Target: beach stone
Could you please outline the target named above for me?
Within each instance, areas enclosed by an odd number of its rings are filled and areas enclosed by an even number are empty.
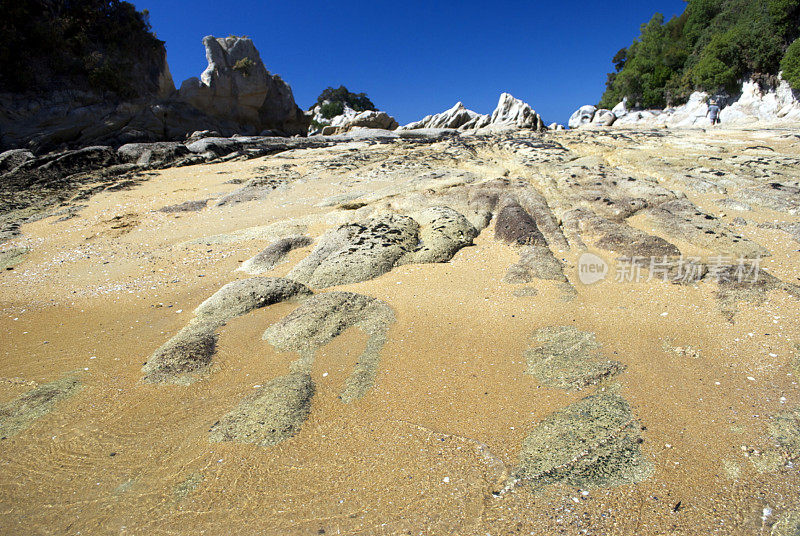
[[[79,388],[81,384],[77,378],[72,376],[68,376],[55,381],[40,385],[17,398],[7,403],[0,405],[0,437],[5,438],[12,437],[31,426],[33,422],[53,410],[59,402],[73,395]]]
[[[215,203],[217,207],[234,205],[245,202],[263,200],[271,193],[276,190],[287,186],[287,181],[282,179],[277,179],[266,177],[257,177],[247,181],[241,188],[237,189],[230,193],[223,196]]]
[[[593,333],[582,331],[570,326],[555,326],[539,329],[533,335],[533,340],[539,345],[524,352],[527,365],[526,373],[534,376],[544,385],[570,390],[580,390],[588,386],[596,384],[623,371],[625,367],[619,362],[605,359],[600,352],[601,346],[597,342]]]
[[[574,229],[575,233],[595,247],[615,252],[628,257],[659,258],[680,256],[680,250],[675,246],[661,237],[650,235],[625,223],[614,222],[592,213],[585,209],[579,208],[568,211],[563,217],[564,227]]]
[[[513,476],[535,489],[557,483],[584,488],[605,487],[636,483],[648,478],[653,472],[653,465],[646,460],[641,451],[641,427],[627,401],[617,394],[609,392],[600,392],[572,404],[554,413],[539,423],[523,441],[519,465]]]
[[[286,261],[288,254],[295,249],[305,247],[314,242],[311,238],[303,235],[296,235],[283,238],[274,242],[255,256],[245,262],[237,269],[253,275],[257,275],[271,270],[276,266]]]
[[[30,249],[26,247],[16,247],[0,251],[0,271],[15,267],[26,259]]]
[[[217,336],[216,331],[232,319],[256,309],[291,299],[304,297],[310,295],[311,291],[297,282],[281,278],[256,277],[232,282],[226,285],[198,306],[194,311],[195,317],[178,333],[154,352],[143,367],[144,380],[153,383],[169,383],[188,384],[198,379],[210,366],[216,350]]]
[[[227,442],[250,443],[265,447],[273,446],[297,434],[310,413],[311,407],[311,400],[315,392],[315,386],[309,374],[296,372],[276,378],[241,401],[237,407],[223,417],[211,429],[209,439],[213,442]]]
[[[358,359],[354,371],[347,380],[340,396],[343,402],[348,403],[362,398],[374,384],[380,358],[379,354],[385,343],[389,325],[394,322],[394,313],[387,303],[374,298],[349,292],[331,292],[316,295],[305,301],[287,317],[272,325],[264,333],[263,338],[279,350],[297,352],[300,358],[291,365],[292,371],[310,373],[316,350],[331,341],[347,329],[356,326],[369,336],[365,349]]]
[[[415,215],[415,219],[420,226],[418,244],[413,251],[400,258],[397,264],[420,263],[438,263],[450,261],[461,248],[472,245],[474,239],[478,236],[478,231],[462,214],[447,206],[432,206]]]
[[[782,290],[794,297],[800,299],[800,286],[784,282],[761,268],[755,271],[753,263],[744,262],[741,274],[736,272],[740,270],[738,264],[727,265],[717,268],[709,269],[705,275],[705,279],[716,280],[717,288],[714,294],[718,301],[720,310],[729,322],[733,322],[740,302],[746,302],[756,305],[760,305],[764,303],[769,292],[776,290]]]
[[[771,182],[767,184],[742,189],[735,194],[736,198],[741,201],[757,205],[774,210],[791,214],[796,214],[800,213],[800,182],[792,181],[784,182]]]
[[[193,201],[187,201],[182,203],[166,206],[157,210],[160,212],[167,213],[196,212],[204,209],[207,205],[208,200],[195,200]]]
[[[526,246],[520,253],[520,260],[516,263],[510,266],[505,275],[503,281],[509,283],[515,284],[528,283],[536,279],[559,281],[566,282],[567,278],[564,276],[562,263],[556,258],[548,247],[542,246]]]
[[[517,245],[530,245],[547,246],[547,242],[542,233],[538,228],[533,218],[518,203],[512,202],[502,207],[496,217],[495,228],[495,238],[506,243]]]
[[[418,243],[419,224],[410,217],[396,214],[386,214],[363,222],[340,226],[326,233],[312,252],[295,266],[287,277],[316,288],[320,288],[358,282],[372,279],[390,271],[403,256],[412,252]]]

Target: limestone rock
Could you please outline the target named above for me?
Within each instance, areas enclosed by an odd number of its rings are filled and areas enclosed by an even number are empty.
[[[604,126],[610,126],[616,121],[617,117],[612,111],[604,109],[599,109],[595,112],[590,124]]]
[[[576,110],[570,117],[568,124],[570,129],[575,129],[582,125],[587,124],[591,122],[597,109],[594,105],[585,105]]]
[[[544,126],[542,119],[527,103],[515,98],[508,93],[502,93],[499,99],[498,104],[491,116],[490,125],[495,126],[511,126],[522,129],[543,130]]]
[[[450,128],[462,131],[492,127],[500,127],[539,130],[545,129],[542,119],[528,104],[507,93],[501,93],[497,106],[491,115],[482,115],[468,109],[460,102],[448,110],[439,114],[427,116],[419,121],[411,123],[402,127],[403,130],[409,130],[433,128]]]
[[[255,134],[265,129],[273,129],[290,134],[306,134],[310,120],[295,103],[291,89],[278,75],[271,75],[266,69],[251,39],[242,37],[215,38],[207,35],[203,40],[208,66],[199,79],[191,78],[183,82],[179,91],[179,98],[212,117],[229,119],[252,128]]]
[[[472,128],[480,128],[489,124],[490,117],[486,115],[482,115],[466,108],[462,102],[457,102],[452,108],[438,114],[427,116],[419,121],[411,123],[402,127],[403,130],[411,130],[433,128],[442,128],[466,130]]]

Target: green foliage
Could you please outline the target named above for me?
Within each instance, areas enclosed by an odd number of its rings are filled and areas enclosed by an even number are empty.
[[[320,111],[321,115],[326,119],[331,119],[337,116],[342,114],[344,111],[344,103],[337,101],[330,101],[322,103]]]
[[[248,57],[244,57],[236,62],[232,68],[235,71],[240,73],[244,77],[248,77],[256,63],[252,59]]]
[[[123,98],[131,98],[157,91],[158,72],[164,53],[163,43],[152,34],[147,12],[138,12],[132,4],[118,0],[0,0],[0,32],[8,46],[0,47],[0,91],[45,93],[63,88],[80,88],[109,92]]]
[[[693,90],[734,92],[745,77],[752,76],[760,80],[767,80],[766,75],[776,75],[786,47],[800,35],[800,0],[690,0],[683,14],[665,23],[662,15],[656,14],[648,24],[642,26],[640,37],[629,47],[618,52],[613,59],[615,71],[609,75],[606,89],[599,106],[610,108],[627,96],[632,105],[647,107],[661,107],[685,102]]]
[[[335,89],[331,87],[326,88],[319,96],[316,104],[322,105],[326,101],[333,103],[347,104],[352,109],[359,112],[369,110],[376,110],[375,106],[365,93],[351,93],[345,86],[341,86]]]
[[[783,77],[790,85],[794,90],[800,90],[800,39],[796,39],[787,49],[786,53],[781,61],[780,66],[783,72]]]

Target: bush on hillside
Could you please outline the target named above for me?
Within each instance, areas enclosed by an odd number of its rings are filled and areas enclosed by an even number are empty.
[[[337,88],[328,87],[319,95],[316,104],[321,105],[326,102],[346,104],[354,110],[359,112],[369,110],[376,110],[375,106],[365,93],[352,93],[344,85]]]
[[[640,35],[629,47],[618,52],[613,59],[615,71],[608,76],[607,87],[599,105],[605,108],[612,107],[626,96],[632,105],[647,107],[660,107],[684,103],[694,90],[735,92],[744,77],[752,76],[767,81],[770,75],[776,75],[788,46],[800,36],[800,0],[690,0],[684,13],[665,22],[662,15],[656,14],[648,24],[642,26]]]
[[[780,64],[781,70],[783,71],[782,76],[790,85],[794,90],[800,90],[800,39],[797,39],[789,46]]]

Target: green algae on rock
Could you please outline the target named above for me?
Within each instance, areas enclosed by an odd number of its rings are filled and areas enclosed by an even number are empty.
[[[571,326],[555,326],[539,329],[532,336],[540,345],[524,352],[527,365],[526,373],[534,376],[545,385],[562,389],[577,390],[597,383],[624,370],[624,365],[616,361],[606,360],[599,351],[601,347],[597,342],[593,333],[581,331]]]
[[[262,337],[280,350],[297,352],[301,355],[292,365],[293,371],[310,372],[316,350],[325,345],[350,327],[357,326],[369,336],[364,352],[360,355],[353,372],[347,380],[341,395],[342,400],[346,403],[362,398],[373,385],[377,372],[380,351],[385,344],[388,327],[394,320],[392,309],[384,302],[371,297],[349,292],[329,292],[311,297],[285,318],[269,327]]]
[[[30,250],[26,247],[15,247],[0,252],[0,270],[11,269],[25,260]]]
[[[57,403],[74,394],[81,385],[76,377],[70,376],[55,381],[40,385],[9,402],[0,406],[0,436],[4,438],[13,436],[26,429],[36,420],[53,410]]]
[[[301,284],[284,278],[256,277],[232,282],[224,286],[195,309],[195,317],[178,333],[154,352],[143,367],[145,381],[156,383],[172,383],[187,384],[197,379],[197,375],[209,367],[216,349],[217,337],[216,331],[232,319],[256,309],[291,299],[310,295],[311,291]]]
[[[213,426],[210,432],[210,441],[215,442],[227,441],[256,444],[260,446],[273,446],[293,436],[298,432],[310,413],[311,400],[315,392],[315,386],[309,374],[296,372],[274,379],[246,398],[234,409]]]
[[[514,477],[536,488],[558,483],[581,487],[608,487],[639,482],[649,477],[653,470],[652,464],[646,460],[641,451],[641,428],[633,413],[629,403],[616,393],[600,392],[572,404],[554,413],[538,424],[523,441],[519,467],[515,472]]]

